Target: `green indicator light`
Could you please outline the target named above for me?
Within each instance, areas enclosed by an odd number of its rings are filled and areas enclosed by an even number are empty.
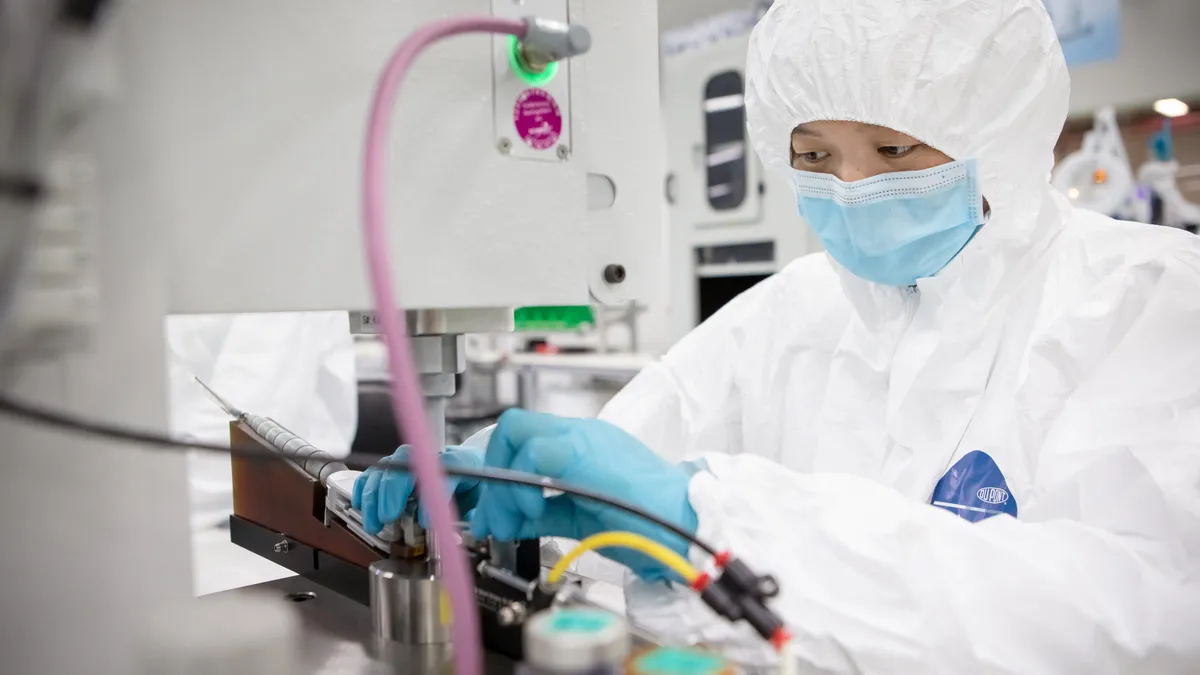
[[[540,71],[534,69],[526,61],[520,42],[516,36],[510,35],[508,55],[510,66],[519,79],[530,85],[541,85],[547,83],[553,79],[557,73],[559,64],[555,61],[549,63]]]
[[[524,307],[516,309],[514,313],[515,330],[520,331],[577,331],[586,326],[595,324],[595,319],[591,307],[586,306],[558,306]]]

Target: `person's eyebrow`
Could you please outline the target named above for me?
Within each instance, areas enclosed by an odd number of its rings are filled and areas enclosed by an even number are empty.
[[[792,136],[799,135],[804,136],[817,137],[821,136],[821,134],[813,130],[806,128],[804,124],[796,126],[792,131]]]

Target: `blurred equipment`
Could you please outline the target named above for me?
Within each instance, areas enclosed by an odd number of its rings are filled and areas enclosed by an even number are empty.
[[[1195,234],[1200,226],[1200,206],[1187,200],[1180,190],[1177,179],[1180,168],[1179,162],[1174,158],[1171,120],[1163,120],[1161,129],[1152,136],[1149,143],[1152,158],[1138,169],[1138,180],[1151,191],[1151,216],[1148,222],[1187,230]]]
[[[510,342],[511,348],[504,358],[505,369],[515,378],[515,404],[523,409],[552,413],[568,417],[589,418],[597,416],[605,404],[644,367],[656,359],[658,354],[645,351],[638,324],[645,306],[632,303],[624,307],[541,308],[537,311],[518,314],[519,345]]]
[[[633,0],[364,1],[351,8],[321,0],[213,0],[205,3],[0,0],[0,325],[6,349],[5,395],[95,418],[156,429],[166,427],[162,326],[166,315],[348,310],[356,333],[373,334],[394,315],[379,315],[363,267],[363,151],[368,109],[388,55],[410,34],[432,39],[428,24],[484,11],[476,26],[508,26],[524,36],[467,36],[440,43],[415,67],[400,93],[391,143],[376,152],[393,158],[384,196],[396,207],[384,247],[396,270],[388,291],[400,295],[433,430],[444,433],[445,403],[463,366],[462,334],[512,330],[514,307],[625,303],[645,294],[660,248],[657,166],[643,152],[656,145],[659,129],[644,118],[657,104],[655,6]],[[5,524],[5,561],[14,605],[29,609],[5,655],[14,672],[133,672],[135,640],[126,620],[190,595],[183,458],[146,455],[108,441],[67,437],[3,418],[0,433],[23,470],[5,473],[5,507],[48,501],[33,519]],[[288,567],[367,601],[369,565],[385,557],[422,560],[438,575],[437,541],[382,551],[324,513],[336,463],[268,421],[242,415],[240,442],[275,447],[260,431],[293,455],[290,463],[235,464],[235,531]],[[65,521],[81,528],[76,543],[90,554],[86,569],[66,576],[43,559],[48,534]],[[66,474],[46,493],[33,494],[28,475]],[[47,588],[78,600],[48,603],[32,589]],[[475,644],[465,644],[456,662],[472,664]],[[67,633],[79,650],[56,648]],[[456,599],[468,584],[446,584]],[[620,98],[592,93],[621,90]]]
[[[1182,108],[1171,103],[1173,99],[1156,102],[1155,110],[1168,117],[1148,141],[1150,159],[1139,167],[1135,177],[1118,124],[1115,110],[1109,106],[1096,112],[1093,129],[1085,133],[1081,149],[1062,159],[1054,169],[1052,180],[1055,187],[1066,195],[1076,206],[1121,219],[1185,229],[1194,233],[1200,225],[1200,206],[1187,200],[1178,186],[1179,162],[1174,158],[1171,116],[1188,114],[1188,104],[1178,101]]]
[[[1052,172],[1052,184],[1078,207],[1098,212],[1115,218],[1140,222],[1151,222],[1149,195],[1137,187],[1117,121],[1115,109],[1110,106],[1096,111],[1093,129],[1084,135],[1082,148],[1059,162]]]
[[[100,1],[50,2],[35,0],[1,0],[0,9],[0,267],[0,371],[9,361],[54,358],[83,341],[97,320],[96,269],[88,259],[95,242],[90,238],[97,202],[95,171],[90,161],[71,152],[69,140],[113,91],[103,58],[85,58],[95,42],[97,28],[109,3]]]
[[[517,404],[524,409],[576,417],[595,417],[605,403],[644,368],[657,359],[644,353],[535,353],[512,353],[507,359],[507,364],[517,375]],[[564,386],[553,386],[564,382],[555,378],[567,378]]]

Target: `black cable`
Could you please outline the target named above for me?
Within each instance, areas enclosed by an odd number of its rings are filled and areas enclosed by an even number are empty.
[[[216,444],[178,440],[161,434],[96,421],[34,406],[0,395],[0,413],[71,432],[184,451],[202,450],[254,459],[272,461],[286,461],[286,457],[265,447],[235,448]],[[443,467],[443,471],[448,475],[555,490],[612,507],[625,512],[670,531],[712,556],[718,555],[717,549],[702,541],[685,529],[637,506],[597,492],[538,475],[496,468],[471,469]],[[408,463],[369,453],[352,453],[340,460],[350,468],[365,469],[373,466],[398,470],[408,470]]]
[[[110,4],[110,0],[63,0],[60,10],[61,19],[68,24],[78,26],[82,28],[89,29],[95,26],[106,8]]]
[[[11,200],[21,204],[30,204],[35,203],[43,197],[46,191],[44,185],[35,178],[27,176],[11,175],[0,173],[0,198]]]

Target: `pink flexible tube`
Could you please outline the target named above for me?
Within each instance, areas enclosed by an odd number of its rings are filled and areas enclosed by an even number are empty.
[[[444,580],[453,612],[452,637],[455,649],[455,668],[457,675],[481,675],[483,662],[473,581],[465,553],[451,544],[455,539],[458,516],[449,496],[429,425],[407,335],[404,312],[394,296],[387,234],[386,177],[390,122],[398,90],[412,64],[425,47],[445,37],[471,32],[525,35],[525,26],[522,22],[491,17],[464,17],[431,23],[409,36],[392,55],[377,85],[370,113],[364,160],[363,206],[365,244],[371,283],[389,360],[394,412],[400,426],[412,442],[411,463],[419,491],[420,504],[429,516],[434,537],[448,545],[442,546]]]

